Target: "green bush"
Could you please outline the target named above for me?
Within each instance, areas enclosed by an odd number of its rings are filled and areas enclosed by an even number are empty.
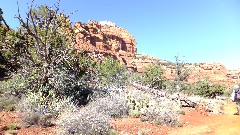
[[[16,130],[20,128],[18,124],[14,123],[12,123],[8,125],[8,129],[11,130]]]
[[[187,113],[183,110],[179,111],[179,114],[185,115]]]
[[[15,123],[12,123],[8,125],[8,133],[14,135],[18,134],[17,133],[16,130],[20,129],[20,126],[19,125]]]
[[[152,88],[163,89],[167,88],[166,87],[166,84],[165,84],[167,80],[163,75],[165,71],[162,67],[163,66],[159,65],[155,64],[156,65],[152,65],[144,68],[144,72],[142,73],[138,73],[136,74],[134,79],[137,81],[139,81],[145,85],[146,85]]]
[[[28,83],[28,79],[24,76],[20,74],[13,74],[11,78],[7,80],[1,81],[0,87],[0,91],[4,94],[8,94],[13,95],[17,97],[21,97],[22,95],[26,94],[29,85]]]
[[[112,130],[108,131],[107,135],[120,135],[118,132],[113,129],[110,129]]]
[[[59,13],[59,5],[54,7],[40,6],[34,9],[31,7],[35,7],[33,1],[28,12],[27,11],[28,17],[23,19],[19,13],[16,17],[21,25],[18,31],[1,32],[4,40],[1,45],[1,53],[6,60],[14,57],[14,62],[19,65],[18,71],[16,73],[15,79],[13,76],[10,87],[17,94],[25,94],[26,91],[36,92],[43,87],[47,87],[49,89],[54,91],[56,95],[60,98],[63,96],[70,96],[65,94],[70,94],[72,89],[72,95],[76,95],[76,93],[81,93],[84,82],[80,81],[83,75],[90,72],[93,61],[81,51],[75,50],[73,38],[75,35],[74,31],[69,30],[71,23],[63,13]],[[59,78],[58,73],[64,71],[64,75]],[[48,89],[47,91],[43,91],[45,96],[48,96]],[[58,86],[61,83],[66,85],[64,87]],[[24,80],[24,83],[19,81]]]
[[[192,90],[193,85],[189,83],[185,82],[178,82],[169,80],[165,82],[166,86],[166,91],[170,93],[172,93],[172,94],[177,92],[178,93],[180,92],[188,95],[192,95],[194,94],[193,92],[193,88]]]
[[[41,6],[34,6],[33,0],[29,10],[27,13],[30,17],[23,19],[19,13],[16,17],[20,23],[20,28],[16,31],[4,31],[0,29],[1,35],[4,41],[0,43],[1,54],[5,60],[10,61],[15,60],[13,61],[19,65],[17,72],[15,72],[10,79],[3,83],[0,88],[0,92],[7,93],[20,97],[29,93],[38,93],[39,91],[42,93],[41,97],[50,99],[57,98],[70,98],[79,105],[86,104],[89,93],[91,93],[88,88],[89,84],[88,83],[91,78],[90,74],[93,73],[96,63],[87,55],[82,51],[77,50],[74,46],[74,38],[75,34],[73,30],[70,30],[71,22],[68,21],[69,17],[59,12],[59,5],[55,7]],[[34,9],[31,7],[38,7]],[[54,95],[56,97],[49,97]]]
[[[14,111],[16,109],[16,105],[18,104],[16,104],[18,100],[17,98],[10,96],[6,96],[8,97],[1,97],[0,100],[0,111],[4,110],[9,111]]]
[[[2,26],[0,22],[0,25],[0,60],[0,80],[4,79],[10,76],[11,72],[15,72],[17,68],[19,65],[16,60],[18,58],[16,57],[17,51],[16,53],[17,48],[13,46],[16,41],[18,41],[17,32],[13,31],[15,30],[6,29],[6,27]]]
[[[100,61],[97,66],[98,70],[99,83],[104,89],[104,87],[108,88],[111,87],[122,88],[127,82],[127,68],[120,64],[121,63],[117,60],[115,60],[111,57],[107,57]]]
[[[160,125],[162,125],[162,119],[156,119],[155,122],[155,124],[159,126]]]
[[[191,68],[186,67],[186,65],[187,65],[185,61],[179,59],[179,58],[178,54],[176,57],[175,55],[175,59],[176,61],[174,65],[175,69],[175,73],[174,84],[173,82],[176,93],[177,92],[181,91],[179,92],[185,92],[183,93],[189,92],[189,86],[191,86],[187,84],[187,81],[193,69]]]
[[[224,91],[226,91],[226,86],[221,84],[214,84],[212,83],[207,79],[203,80],[201,80],[195,83],[193,89],[194,89],[194,93],[197,95],[198,95],[209,98],[215,98],[216,96],[220,96],[224,94]]]
[[[60,113],[66,110],[74,112],[76,110],[76,106],[75,105],[70,98],[64,98],[60,99],[55,96],[54,92],[48,91],[52,94],[50,94],[46,97],[42,91],[44,91],[45,90],[40,90],[36,93],[29,92],[26,96],[22,98],[17,107],[18,111],[20,111],[22,115],[21,119],[23,123],[26,127],[28,127],[32,125],[38,125],[44,127],[50,126],[54,124],[51,120],[58,117]]]
[[[43,90],[40,90],[36,93],[29,92],[25,97],[21,98],[23,99],[19,102],[18,106],[18,110],[21,112],[38,112],[38,113],[43,115],[47,114],[51,114],[52,117],[57,117],[60,113],[66,109],[67,109],[70,111],[74,111],[76,110],[76,106],[75,105],[72,101],[71,98],[64,98],[64,97],[60,99],[55,96],[54,92],[49,91],[51,94],[50,93],[48,97],[44,96]]]

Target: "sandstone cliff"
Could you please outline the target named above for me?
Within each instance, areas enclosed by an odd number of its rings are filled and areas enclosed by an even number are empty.
[[[135,66],[136,67],[136,71],[140,72],[144,72],[144,68],[155,63],[167,64],[170,63],[166,61],[159,58],[155,58],[151,56],[140,54],[136,54],[133,60],[132,61],[132,62]]]
[[[225,84],[231,87],[233,85],[237,83],[240,83],[240,71],[236,70],[227,70],[224,65],[223,65],[219,63],[201,63],[197,64],[189,64],[185,65],[185,68],[187,68],[191,70],[191,73],[188,79],[188,82],[193,83],[191,82],[196,82],[202,79],[208,78],[210,80],[214,83],[220,83]],[[158,58],[154,58],[146,55],[136,55],[135,59],[132,61],[135,61],[136,67],[138,71],[139,72],[143,72],[145,67],[155,63],[160,63],[163,67],[165,70],[165,76],[169,79],[173,81],[176,75],[176,70],[174,64]]]
[[[74,27],[74,31],[76,34],[75,42],[75,47],[79,49],[82,49],[88,53],[89,53],[93,54],[96,58],[100,58],[103,56],[112,56],[116,59],[120,60],[121,63],[127,65],[127,67],[134,69],[136,68],[134,64],[131,63],[137,51],[135,38],[126,30],[109,21],[107,21],[95,22],[90,20],[87,24],[84,24],[80,22],[75,23]]]

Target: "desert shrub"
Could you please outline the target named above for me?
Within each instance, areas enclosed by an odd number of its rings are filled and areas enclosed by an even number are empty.
[[[185,67],[186,63],[186,62],[179,59],[179,56],[175,56],[175,61],[176,59],[175,65],[176,73],[175,77],[175,81],[178,83],[182,82],[187,81],[188,77],[189,77],[192,70],[192,69]]]
[[[101,88],[106,88],[108,89],[112,87],[121,88],[127,83],[127,71],[126,67],[123,66],[119,61],[114,59],[111,57],[106,57],[100,62],[99,62],[97,66],[98,70],[99,83]]]
[[[186,64],[188,64],[184,61],[179,59],[179,55],[175,56],[175,63],[173,64],[175,68],[175,75],[174,82],[172,84],[174,87],[175,88],[170,90],[173,90],[170,92],[180,92],[178,91],[182,92],[186,93],[186,91],[188,95],[189,94],[191,93],[188,93],[190,88],[190,85],[186,83],[193,69],[186,67]]]
[[[124,96],[120,95],[114,95],[116,96],[110,95],[112,96],[103,97],[98,99],[94,101],[89,103],[88,107],[99,111],[100,112],[106,115],[108,115],[112,117],[119,117],[126,116],[128,113],[128,105],[126,101]]]
[[[23,115],[22,117],[21,115],[21,120],[23,124],[25,127],[29,127],[33,125],[38,125],[38,123],[39,119],[42,114],[36,113],[38,112],[29,111],[27,113],[26,111]]]
[[[58,134],[63,135],[70,134],[77,135],[82,134],[87,135],[85,134],[91,135],[102,134],[106,134],[109,132],[110,128],[110,116],[108,115],[106,115],[100,112],[94,108],[90,109],[91,108],[83,108],[73,113],[71,112],[66,112],[62,114],[59,118],[57,123],[60,128],[60,129],[58,132]]]
[[[166,91],[170,93],[173,93],[177,91],[176,88],[175,83],[173,81],[167,80],[165,83],[166,87],[165,88]]]
[[[211,113],[214,114],[221,114],[223,112],[222,108],[225,102],[224,100],[227,98],[221,97],[217,97],[213,99],[211,98],[206,98],[198,95],[196,96],[188,96],[187,99],[194,103],[199,104],[204,104],[206,107],[206,111]]]
[[[5,77],[9,77],[11,72],[16,71],[17,67],[19,66],[17,62],[15,61],[16,57],[15,58],[16,53],[15,51],[17,48],[12,47],[12,46],[17,39],[17,34],[14,30],[6,29],[6,27],[2,26],[0,22],[0,25],[0,59],[0,78],[1,80],[5,78]]]
[[[139,90],[133,89],[135,90],[128,90],[128,93],[126,95],[126,99],[128,103],[129,107],[129,115],[135,117],[143,115],[146,113],[149,101],[151,99],[151,95],[150,95],[147,93]]]
[[[119,117],[126,116],[128,113],[128,106],[124,96],[120,94],[121,95],[103,94],[105,95],[98,97],[100,98],[95,98],[79,111],[77,111],[73,113],[68,112],[64,112],[60,117],[58,122],[58,126],[62,128],[61,132],[58,134],[112,134],[109,121],[111,117]]]
[[[141,123],[142,122],[144,122],[148,121],[148,118],[143,116],[143,117],[140,118]]]
[[[74,38],[75,34],[73,30],[70,30],[71,24],[69,20],[69,16],[65,16],[63,13],[59,13],[59,2],[54,7],[42,6],[35,6],[33,1],[29,5],[29,10],[25,19],[21,17],[20,12],[16,17],[20,23],[20,27],[18,31],[8,32],[10,36],[4,34],[3,51],[1,53],[5,59],[14,57],[14,61],[20,65],[19,69],[15,74],[19,74],[8,83],[12,84],[8,87],[16,93],[25,94],[25,91],[36,92],[43,87],[48,88],[45,92],[43,90],[44,96],[49,96],[47,91],[52,90],[60,98],[63,96],[71,96],[75,95],[79,96],[84,86],[81,77],[88,72],[90,72],[93,61],[82,51],[78,51],[74,46]],[[15,81],[21,81],[23,77],[24,83]],[[79,99],[77,96],[75,99]]]
[[[68,97],[72,98],[72,100],[80,105],[82,104],[86,104],[88,101],[87,97],[91,92],[87,87],[86,80],[83,80],[82,78],[71,72],[65,68],[59,68],[51,70],[49,70],[53,73],[51,80],[50,78],[48,84],[44,85],[38,84],[40,83],[38,80],[40,75],[37,68],[33,68],[32,67],[31,72],[25,73],[18,73],[12,76],[12,78],[7,80],[8,81],[2,81],[0,87],[0,91],[4,91],[2,93],[6,94],[10,94],[19,97],[23,96],[29,93],[35,93],[39,92],[40,89],[43,95],[41,96],[45,96],[47,97],[51,96],[50,91],[53,92],[56,98]]]
[[[207,79],[203,80],[201,80],[195,83],[193,89],[194,89],[194,93],[197,95],[204,96],[202,97],[215,98],[217,96],[223,95],[225,90],[226,90],[226,86],[221,84],[212,84],[212,82],[211,82]]]
[[[50,93],[48,97],[44,96],[42,90],[40,90],[36,93],[31,93],[31,92],[26,95],[26,97],[23,97],[19,103],[17,107],[17,109],[21,112],[22,116],[22,121],[26,126],[37,125],[44,126],[42,127],[50,126],[53,124],[55,124],[51,122],[52,117],[53,118],[57,118],[61,112],[65,110],[72,111],[72,112],[76,110],[76,106],[75,105],[70,98],[64,98],[60,99],[55,96],[53,91],[51,94]]]
[[[8,125],[8,129],[11,130],[16,130],[20,128],[18,124],[16,123],[12,123]]]
[[[150,93],[138,90],[129,90],[127,95],[126,97],[128,101],[129,107],[130,108],[129,113],[131,116],[135,116],[139,117],[143,116],[147,118],[149,120],[154,121],[155,119],[159,119],[161,120],[163,124],[167,124],[174,125],[178,119],[178,113],[180,110],[180,105],[176,102],[169,99],[165,97],[159,97]]]
[[[176,125],[179,120],[179,118],[178,113],[180,109],[180,105],[174,101],[170,100],[166,98],[161,98],[163,99],[158,99],[157,103],[151,102],[147,112],[146,115],[148,118],[153,120],[157,118],[161,120],[163,124],[169,125],[173,126]]]
[[[18,133],[15,131],[21,128],[20,127],[19,125],[15,123],[12,123],[8,125],[8,133],[13,135]]]
[[[224,91],[223,95],[221,96],[226,97],[230,97],[232,92],[230,91]]]
[[[113,129],[109,130],[111,131],[108,131],[107,135],[119,135],[119,133]]]
[[[134,80],[139,81],[143,84],[150,87],[151,88],[163,89],[167,86],[165,85],[167,78],[163,76],[164,72],[164,70],[161,65],[154,64],[144,68],[144,72],[142,73],[136,73],[134,79]]]
[[[211,94],[209,96],[213,98],[216,98],[216,96],[222,96],[226,90],[226,86],[223,84],[213,84],[210,90],[211,92]]]
[[[3,94],[8,94],[13,95],[17,97],[22,97],[20,96],[26,94],[27,90],[28,83],[26,78],[20,74],[13,74],[11,78],[7,80],[1,81],[0,88],[0,92],[1,90]]]
[[[16,108],[18,99],[16,97],[10,96],[4,96],[6,97],[1,97],[0,100],[0,111],[5,110],[10,111],[14,111]]]
[[[196,93],[194,89],[194,84],[185,82],[168,81],[167,81],[166,86],[166,91],[172,94],[177,93],[181,93],[186,95],[191,96],[195,95]]]
[[[33,125],[37,125],[43,127],[48,127],[54,125],[53,121],[52,123],[52,118],[51,114],[40,114],[39,112],[29,111],[28,112],[24,112],[24,114],[22,114],[21,120],[22,124],[26,127],[29,127]]]
[[[156,125],[162,125],[162,119],[156,119],[155,122]]]
[[[60,113],[62,111],[66,109],[70,110],[68,111],[73,111],[76,109],[75,105],[71,100],[71,98],[64,98],[64,97],[60,99],[55,96],[54,92],[52,92],[50,96],[46,97],[42,91],[42,90],[37,91],[39,92],[33,93],[31,92],[26,95],[26,97],[23,97],[21,101],[18,106],[18,110],[21,112],[27,112],[31,111],[40,113],[41,114],[50,114],[54,117],[57,117]],[[43,87],[42,89],[44,89]]]
[[[179,92],[189,95],[193,95],[194,93],[193,94],[192,84],[185,82],[180,82],[172,81],[168,80],[168,82],[167,80],[165,84],[166,86],[166,91],[173,94],[174,93],[179,93]]]

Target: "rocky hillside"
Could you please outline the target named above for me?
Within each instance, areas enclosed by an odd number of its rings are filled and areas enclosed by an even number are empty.
[[[240,71],[236,70],[227,70],[223,64],[217,63],[199,63],[197,64],[189,64],[185,65],[185,67],[190,69],[191,71],[190,78],[189,76],[188,82],[195,82],[199,80],[207,78],[213,82],[216,83],[221,83],[226,84],[229,86],[240,82]],[[157,63],[161,63],[165,69],[166,71],[165,75],[168,79],[172,80],[174,79],[176,74],[175,72],[176,70],[174,64],[172,64],[172,63],[158,58],[154,58],[150,56],[144,55],[136,55],[135,60],[137,69],[139,72],[143,72],[145,66],[152,65],[150,64]]]
[[[95,22],[90,20],[86,25],[80,22],[75,23],[74,28],[73,28],[76,34],[75,43],[75,48],[82,49],[86,52],[93,55],[92,56],[97,59],[100,59],[105,56],[112,56],[116,59],[120,60],[121,63],[126,65],[130,69],[132,69],[139,72],[143,72],[145,67],[154,63],[161,63],[166,70],[165,76],[169,79],[174,79],[175,73],[175,66],[169,62],[161,59],[152,57],[147,55],[137,54],[136,40],[133,35],[132,35],[125,29],[116,25],[116,24],[109,21],[105,21]],[[190,77],[188,81],[191,82],[195,82],[201,79],[208,78],[212,81],[218,83],[222,83],[230,85],[240,82],[240,75],[239,71],[230,71],[226,69],[224,65],[217,63],[208,64],[206,63],[200,63],[198,64],[189,64],[185,66],[192,70]]]
[[[126,30],[109,21],[107,21],[95,22],[90,20],[87,24],[84,24],[80,22],[75,23],[74,28],[75,34],[76,32],[76,36],[75,43],[76,41],[75,47],[81,49],[83,49],[88,53],[94,54],[95,58],[100,58],[103,56],[112,56],[116,59],[120,60],[121,63],[126,65],[130,68],[135,69],[134,65],[132,64],[131,63],[137,51],[135,38]]]

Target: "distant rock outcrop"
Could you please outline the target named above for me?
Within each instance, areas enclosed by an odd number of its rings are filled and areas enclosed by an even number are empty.
[[[126,65],[130,68],[135,69],[134,65],[131,63],[133,58],[137,51],[136,44],[136,42],[134,38],[128,31],[123,28],[116,26],[116,24],[109,21],[105,21],[95,22],[90,20],[87,24],[84,24],[80,22],[75,23],[74,27],[74,31],[76,34],[75,42],[75,47],[79,49],[82,49],[87,52],[96,55],[96,57],[107,56],[112,56],[116,59],[120,60],[121,63]]]
[[[155,58],[151,56],[140,54],[136,54],[134,58],[131,63],[135,65],[136,69],[136,71],[140,72],[144,72],[144,68],[155,63],[159,63],[163,64],[166,63],[164,64],[170,63],[166,61],[159,58]]]
[[[223,64],[217,63],[200,63],[196,64],[186,64],[185,67],[191,70],[190,75],[188,79],[188,82],[192,83],[207,78],[214,83],[219,83],[228,85],[230,88],[234,84],[240,83],[240,71],[236,70],[227,70]],[[146,55],[142,55],[138,54],[133,61],[135,62],[137,70],[140,72],[144,72],[144,67],[148,66],[155,63],[160,63],[163,67],[165,70],[165,76],[169,79],[173,81],[176,75],[176,69],[173,63],[157,58],[151,57]]]

